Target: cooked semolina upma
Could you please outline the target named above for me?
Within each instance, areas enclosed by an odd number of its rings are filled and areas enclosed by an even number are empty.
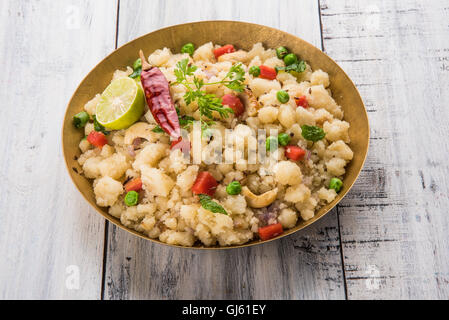
[[[111,83],[102,94],[98,94],[84,106],[84,110],[74,116],[74,125],[84,131],[85,137],[79,143],[81,154],[78,159],[84,176],[91,180],[97,204],[105,208],[125,226],[166,243],[178,245],[228,246],[242,244],[255,239],[267,240],[282,234],[284,230],[295,227],[300,219],[309,220],[323,206],[333,201],[343,187],[342,180],[346,166],[353,158],[348,131],[351,125],[343,119],[343,110],[332,97],[328,73],[321,70],[313,71],[308,64],[286,48],[266,49],[258,42],[250,51],[236,50],[233,45],[218,46],[210,42],[195,49],[191,43],[184,46],[178,54],[167,48],[157,50],[146,57],[142,54],[132,66],[114,72]],[[197,150],[201,150],[199,160],[195,156]],[[240,143],[243,149],[233,148]],[[266,157],[256,157],[262,152]]]

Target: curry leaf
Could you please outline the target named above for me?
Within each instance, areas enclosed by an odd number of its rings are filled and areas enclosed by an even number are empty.
[[[301,128],[304,139],[315,142],[320,140],[324,138],[326,134],[322,128],[316,126],[302,125]]]
[[[210,196],[203,194],[199,194],[200,201],[201,205],[204,209],[208,210],[214,213],[228,214],[222,206],[216,202],[212,200]]]

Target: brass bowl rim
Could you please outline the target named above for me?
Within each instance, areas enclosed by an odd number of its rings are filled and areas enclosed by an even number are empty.
[[[305,228],[319,220],[340,203],[356,182],[364,166],[367,156],[369,148],[370,130],[369,119],[364,102],[356,86],[352,80],[340,66],[330,57],[323,51],[307,41],[297,36],[275,28],[250,22],[229,20],[206,20],[202,21],[197,21],[167,26],[145,34],[127,42],[114,50],[94,66],[81,81],[71,96],[66,108],[63,119],[63,123],[61,132],[62,148],[64,160],[68,174],[73,183],[86,201],[92,207],[102,216],[108,221],[120,228],[125,230],[143,239],[170,247],[195,250],[228,250],[254,246],[268,243],[290,235],[299,231]],[[319,216],[315,215],[313,218],[306,221],[302,224],[286,230],[280,235],[272,239],[264,240],[254,241],[239,245],[225,246],[213,246],[209,247],[203,246],[195,246],[189,247],[165,243],[159,240],[153,239],[137,231],[127,227],[116,221],[108,214],[91,205],[89,201],[72,177],[65,151],[63,138],[64,130],[64,125],[71,102],[86,79],[103,61],[107,59],[117,51],[126,46],[138,40],[149,36],[154,33],[171,28],[196,24],[215,23],[236,23],[256,26],[265,28],[291,36],[317,49],[339,69],[337,70],[348,79],[355,89],[355,91],[362,104],[367,126],[367,147],[359,169],[355,178],[345,190],[338,194],[340,198],[327,205],[325,209]]]

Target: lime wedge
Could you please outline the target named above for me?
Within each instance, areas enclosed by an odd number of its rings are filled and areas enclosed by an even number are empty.
[[[144,109],[144,97],[143,92],[139,84],[131,78],[126,77],[115,80],[105,89],[96,108],[96,118],[99,123],[108,129],[117,130],[128,128],[141,117]]]

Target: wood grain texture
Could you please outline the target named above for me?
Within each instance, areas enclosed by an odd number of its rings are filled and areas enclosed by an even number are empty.
[[[449,5],[444,0],[424,1],[415,0],[393,1],[380,0],[240,1],[120,0],[83,0],[59,1],[42,0],[16,1],[0,1],[0,57],[4,71],[0,75],[0,96],[2,103],[0,130],[6,140],[0,147],[0,241],[0,299],[63,298],[85,299],[192,298],[345,299],[345,288],[348,299],[422,298],[449,299],[449,217],[449,168],[448,164],[449,104]],[[297,35],[319,47],[323,41],[325,51],[341,65],[358,86],[366,105],[371,125],[371,145],[366,165],[354,188],[334,211],[310,227],[293,235],[265,245],[220,252],[176,249],[147,242],[105,223],[83,200],[66,174],[61,152],[60,128],[66,103],[82,78],[91,68],[115,47],[145,33],[173,24],[210,19],[231,19],[265,24]],[[79,288],[71,281],[76,274],[79,267]]]
[[[345,299],[336,215],[330,212],[327,216],[309,228],[296,234],[266,245],[225,251],[197,251],[186,249],[176,249],[142,240],[110,225],[108,236],[104,299],[111,299],[259,299]],[[321,42],[318,6],[317,1],[283,1],[281,5],[274,1],[153,1],[121,0],[120,4],[118,44],[122,44],[136,37],[162,27],[180,23],[199,20],[228,19],[255,22],[279,28],[298,35],[319,47]],[[147,18],[147,13],[151,13],[151,19]],[[302,23],[291,23],[299,19]]]
[[[355,82],[365,101],[370,120],[372,138],[367,162],[363,171],[352,191],[338,206],[344,257],[345,275],[349,299],[417,299],[449,299],[449,218],[447,211],[449,204],[449,173],[448,158],[449,144],[447,138],[449,131],[449,93],[447,89],[449,82],[449,7],[447,1],[369,1],[355,0],[337,1],[321,0],[321,10],[324,46],[327,53],[337,61]]]
[[[23,299],[99,298],[101,285],[104,235],[104,222],[84,200],[74,187],[67,174],[61,151],[61,126],[66,104],[82,77],[102,58],[115,47],[116,1],[0,1],[0,59],[3,69],[0,75],[0,95],[2,103],[2,115],[0,119],[1,134],[5,139],[0,148],[0,209],[0,298]],[[79,270],[79,287],[75,280]]]

